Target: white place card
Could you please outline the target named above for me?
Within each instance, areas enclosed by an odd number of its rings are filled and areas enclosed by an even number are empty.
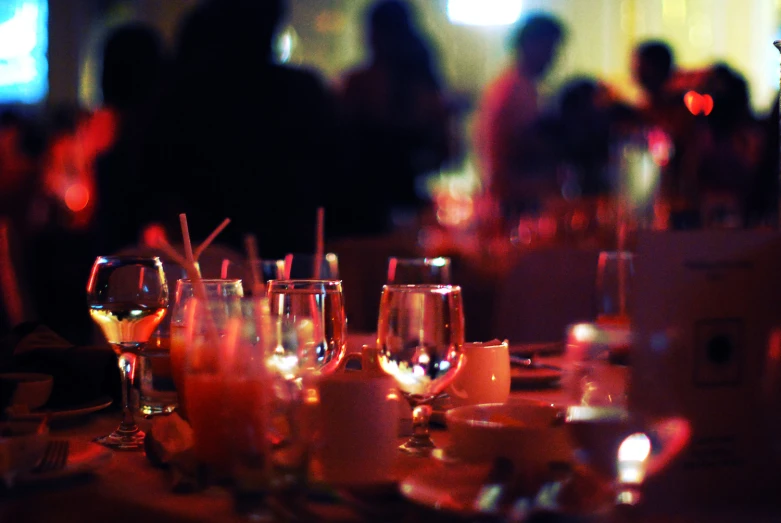
[[[771,433],[768,427],[769,416],[781,416],[781,410],[771,413],[766,407],[769,398],[763,387],[763,378],[770,361],[767,355],[772,329],[781,324],[781,235],[771,232],[749,231],[693,231],[689,232],[647,232],[639,235],[635,261],[635,279],[631,301],[634,338],[628,400],[631,409],[654,415],[682,415],[692,422],[692,439],[687,449],[668,470],[648,480],[646,487],[648,503],[669,505],[726,503],[730,504],[757,503],[778,498],[781,493],[781,475],[777,457],[770,451],[773,440],[781,441],[781,435]]]

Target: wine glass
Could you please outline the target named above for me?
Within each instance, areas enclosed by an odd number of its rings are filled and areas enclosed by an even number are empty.
[[[390,257],[388,263],[387,284],[439,284],[446,285],[451,283],[450,278],[450,258],[445,257],[427,258],[408,258]]]
[[[142,449],[144,434],[135,422],[130,404],[131,390],[136,358],[144,349],[146,343],[166,313],[168,298],[168,289],[161,262],[158,257],[100,256],[93,264],[87,287],[88,303],[91,317],[99,326],[118,357],[122,386],[123,418],[118,428],[109,435],[98,438],[97,442],[109,447],[125,450]]]
[[[431,411],[430,403],[452,382],[463,361],[464,323],[461,290],[458,286],[422,284],[418,285],[384,285],[381,299],[378,326],[378,348],[380,352],[380,362],[384,370],[394,376],[402,393],[413,408],[413,424],[414,432],[411,438],[399,448],[404,451],[421,456],[430,455],[434,445],[430,438],[428,428]]]
[[[346,350],[346,332],[347,326],[341,280],[274,280],[269,282],[268,295],[271,316],[282,324],[292,327],[291,333],[297,330],[299,336],[314,340],[312,346],[295,342],[297,354],[287,354],[296,358],[296,364],[299,368],[315,370],[326,375],[338,366]],[[280,343],[276,351],[290,352],[284,343]],[[309,329],[312,333],[302,333],[301,329]]]

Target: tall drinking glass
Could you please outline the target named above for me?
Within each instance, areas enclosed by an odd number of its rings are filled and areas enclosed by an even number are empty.
[[[91,317],[99,326],[118,357],[122,388],[123,418],[118,428],[108,436],[97,438],[97,442],[109,447],[124,450],[137,450],[143,447],[144,433],[140,430],[134,419],[130,403],[136,358],[144,349],[146,343],[166,313],[168,298],[168,289],[161,261],[158,257],[103,256],[97,258],[93,264],[87,287],[88,303]]]
[[[628,306],[631,294],[634,273],[633,260],[633,253],[625,251],[602,251],[599,256],[596,283],[598,323],[626,326],[630,324],[630,312]]]
[[[179,279],[176,284],[175,300],[171,308],[170,345],[171,372],[177,392],[179,408],[183,412],[186,408],[186,382],[185,378],[186,356],[188,349],[187,328],[195,319],[194,309],[190,305],[195,296],[195,291],[192,280],[186,279]],[[237,315],[240,311],[240,300],[244,294],[242,281],[238,279],[204,279],[203,284],[207,299],[214,304],[213,308],[216,313],[216,321],[224,321],[228,316]]]
[[[341,282],[324,280],[281,280],[269,282],[268,299],[271,323],[274,333],[268,366],[273,384],[273,395],[271,399],[270,446],[270,465],[274,494],[286,504],[296,506],[305,492],[308,474],[309,456],[314,438],[317,399],[316,383],[319,376],[335,371],[342,359],[346,349],[346,327]]]
[[[434,445],[429,435],[430,403],[452,382],[463,361],[464,321],[461,291],[459,286],[439,285],[386,285],[382,292],[378,325],[378,346],[380,353],[380,362],[385,371],[394,376],[402,393],[413,408],[413,436],[399,448],[404,451],[418,455],[429,455]]]
[[[445,257],[427,258],[406,258],[390,257],[388,263],[387,284],[437,284],[446,285],[451,283],[450,269],[451,263],[450,258]]]
[[[229,399],[226,383],[230,370],[231,353],[236,351],[242,338],[242,316],[241,297],[237,293],[239,282],[229,286],[227,291],[221,282],[215,286],[221,290],[218,296],[212,297],[206,292],[206,302],[198,298],[198,283],[194,282],[196,297],[186,300],[182,304],[185,325],[183,329],[185,346],[184,363],[184,402],[187,416],[193,431],[195,456],[197,461],[219,477],[227,477],[230,473],[232,450],[229,427]]]

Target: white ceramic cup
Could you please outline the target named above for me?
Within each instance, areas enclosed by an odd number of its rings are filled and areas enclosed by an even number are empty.
[[[395,380],[371,362],[373,350],[376,358],[376,349],[363,349],[362,370],[358,371],[340,369],[319,381],[319,440],[318,451],[322,480],[335,485],[366,485],[392,482],[392,469],[398,453],[399,401],[403,401],[398,392]]]
[[[493,341],[486,342],[464,343],[463,350],[466,358],[455,378],[446,391],[450,398],[450,404],[454,407],[486,403],[505,403],[509,397],[511,384],[508,342]]]

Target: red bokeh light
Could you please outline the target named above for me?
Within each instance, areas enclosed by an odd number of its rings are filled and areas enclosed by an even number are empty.
[[[85,185],[80,183],[76,183],[68,188],[65,193],[64,200],[66,205],[69,210],[75,213],[84,210],[88,205],[90,197],[89,191]]]

